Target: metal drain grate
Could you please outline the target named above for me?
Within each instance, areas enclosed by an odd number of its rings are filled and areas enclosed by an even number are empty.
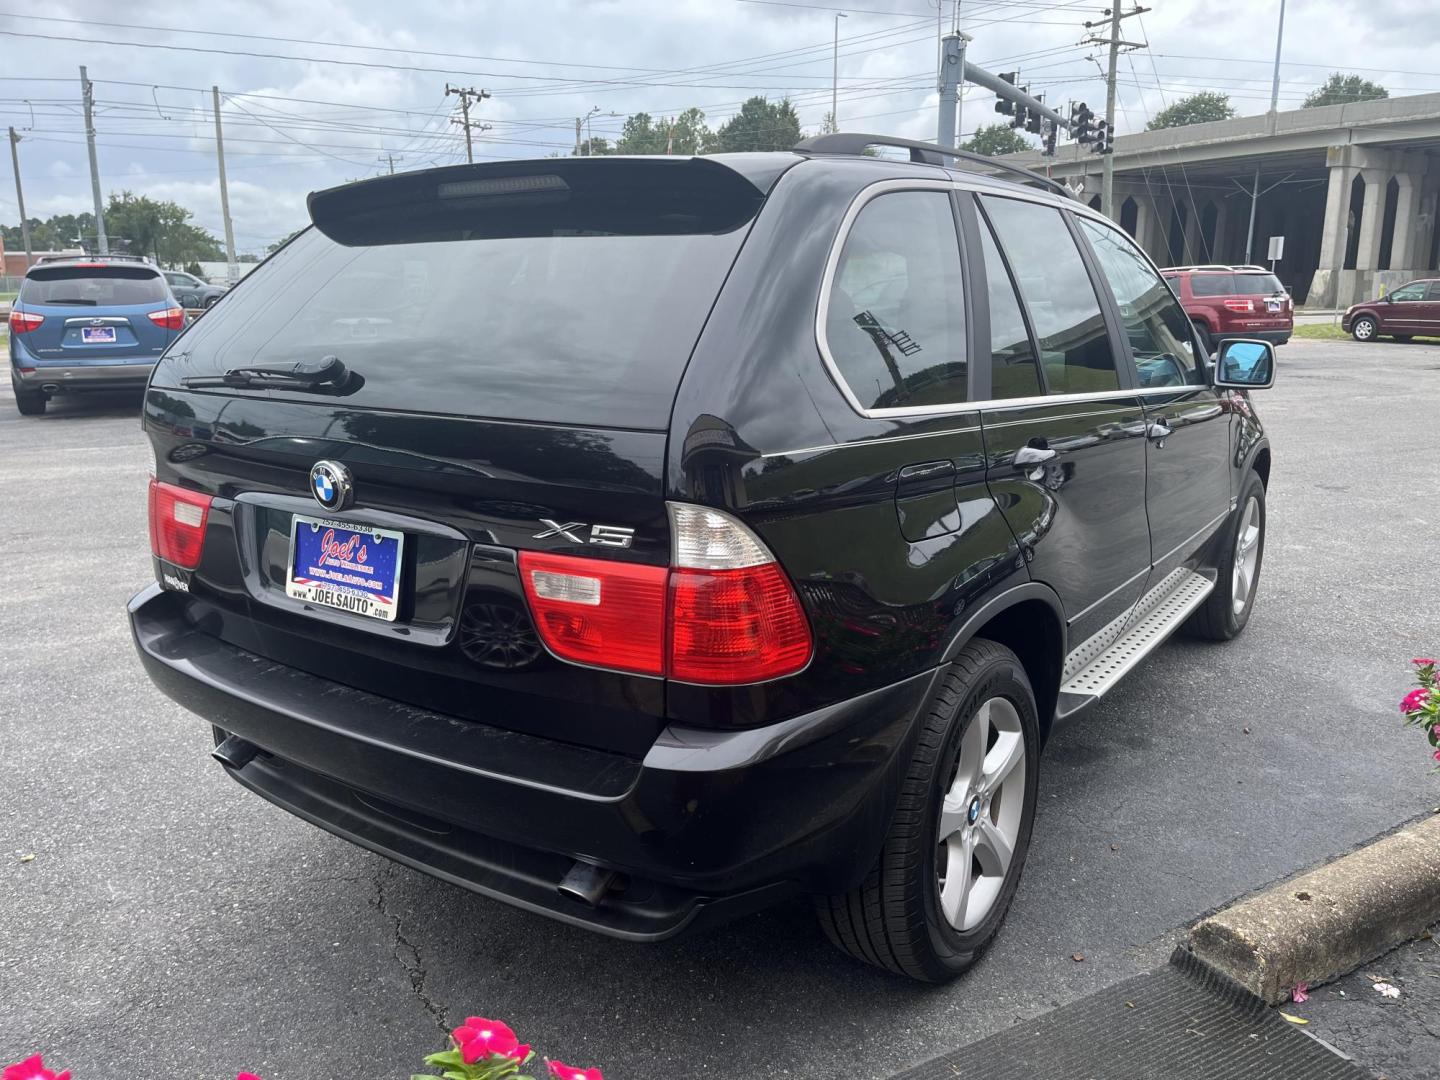
[[[1129,980],[909,1070],[895,1080],[1085,1080],[1370,1080],[1370,1075],[1281,1018],[1230,980],[1207,971],[1183,952],[1167,967]]]
[[[1215,586],[1213,580],[1183,568],[1168,576],[1164,583],[1177,582],[1168,592],[1158,588],[1153,595],[1159,598],[1144,604],[1149,610],[1092,661],[1069,678],[1062,687],[1062,693],[1093,697],[1100,697],[1151,651],[1167,638],[1199,605]]]

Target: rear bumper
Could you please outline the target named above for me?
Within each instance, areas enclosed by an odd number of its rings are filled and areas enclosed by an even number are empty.
[[[144,389],[158,359],[158,356],[134,362],[117,363],[71,364],[40,361],[26,361],[26,371],[12,363],[12,374],[18,386],[25,390],[43,390],[49,393],[115,389]]]
[[[1277,345],[1285,344],[1289,341],[1293,333],[1293,326],[1281,329],[1233,330],[1222,331],[1214,335],[1216,342],[1220,341],[1240,339],[1265,341]]]
[[[186,597],[152,586],[132,599],[129,610],[136,647],[150,677],[170,698],[265,751],[230,774],[241,784],[330,832],[463,887],[560,920],[631,940],[658,940],[755,910],[794,892],[842,892],[862,880],[882,842],[908,758],[915,717],[928,702],[938,670],[767,728],[736,732],[667,729],[641,761],[472,723],[361,692],[255,656],[208,635],[186,618]],[[558,893],[557,884],[578,858],[625,874],[626,884],[592,907]]]

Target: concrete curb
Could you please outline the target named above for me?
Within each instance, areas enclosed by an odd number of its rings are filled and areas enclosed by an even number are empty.
[[[1368,845],[1321,868],[1299,876],[1201,921],[1190,931],[1189,948],[1199,960],[1236,981],[1273,1006],[1287,1000],[1296,983],[1322,984],[1350,971],[1440,922],[1440,818],[1438,814]]]

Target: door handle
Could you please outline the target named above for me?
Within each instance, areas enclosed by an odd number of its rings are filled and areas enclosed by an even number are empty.
[[[1147,438],[1155,442],[1158,447],[1163,447],[1165,438],[1174,433],[1168,425],[1174,419],[1167,417],[1162,420],[1152,421],[1147,424],[1146,432]]]

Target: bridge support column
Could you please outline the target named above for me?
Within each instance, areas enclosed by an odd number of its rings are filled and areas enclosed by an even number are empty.
[[[1386,186],[1390,175],[1387,170],[1376,168],[1363,168],[1361,172],[1365,186],[1355,269],[1358,278],[1367,273],[1373,274],[1378,268],[1383,229]]]
[[[1352,164],[1344,148],[1332,148],[1328,155],[1329,172],[1327,197],[1323,222],[1319,260],[1306,301],[1309,307],[1334,307],[1337,303],[1337,294],[1349,236],[1349,215],[1351,187],[1358,168]]]
[[[1418,268],[1419,264],[1415,257],[1417,234],[1417,219],[1420,191],[1423,175],[1408,171],[1396,173],[1398,190],[1389,265],[1392,270],[1403,271],[1408,277],[1410,271]]]

